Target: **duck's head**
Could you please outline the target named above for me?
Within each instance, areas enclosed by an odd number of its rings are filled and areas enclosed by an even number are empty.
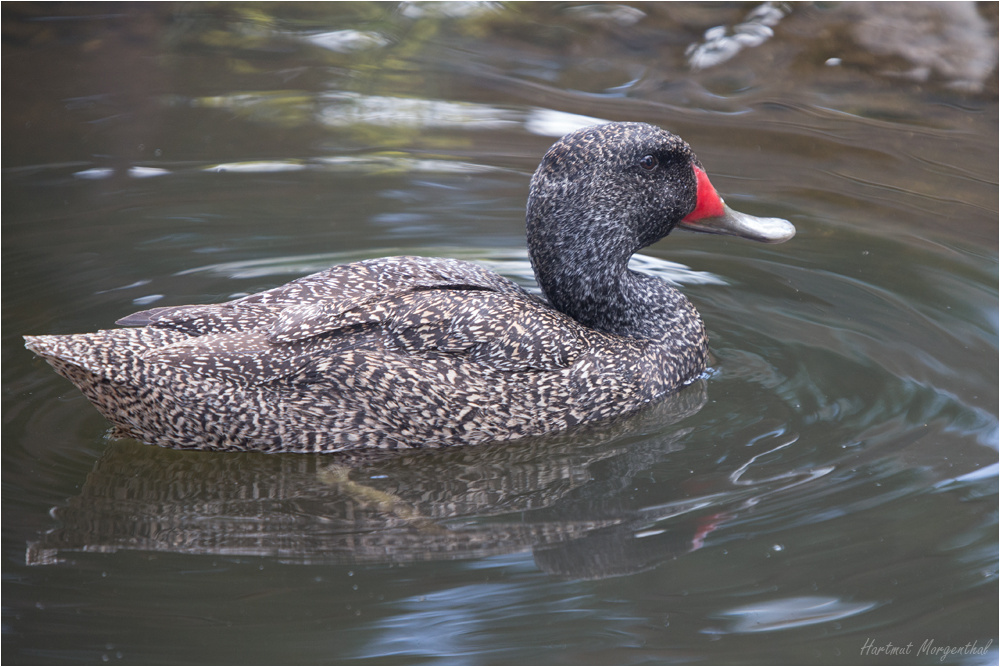
[[[735,211],[726,205],[710,181],[704,168],[688,144],[676,135],[644,123],[610,123],[580,129],[563,137],[548,150],[532,179],[527,218],[530,244],[545,243],[545,239],[565,245],[569,236],[586,243],[580,235],[589,236],[607,250],[630,254],[661,239],[676,227],[707,233],[732,235],[766,243],[781,243],[793,237],[795,230],[791,223],[779,218],[760,218]]]
[[[669,132],[644,123],[612,123],[582,128],[563,137],[548,150],[532,179],[527,214],[528,249],[540,286],[554,306],[587,323],[599,323],[602,317],[625,321],[638,318],[639,305],[617,303],[628,296],[621,282],[629,279],[628,261],[635,252],[665,237],[675,228],[711,233],[733,235],[761,242],[778,243],[792,238],[796,229],[787,221],[775,218],[760,218],[736,212],[726,205],[711,183],[702,165],[687,143]],[[605,315],[609,311],[631,309],[630,313]]]

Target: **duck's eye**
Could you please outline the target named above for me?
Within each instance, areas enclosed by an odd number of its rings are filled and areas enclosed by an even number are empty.
[[[658,166],[658,161],[656,157],[652,155],[645,155],[639,160],[639,164],[644,170],[651,171]]]

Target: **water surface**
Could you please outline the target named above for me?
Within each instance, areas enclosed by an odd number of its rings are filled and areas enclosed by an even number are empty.
[[[974,5],[530,4],[167,5],[4,6],[3,457],[4,652],[8,662],[496,663],[934,663],[969,663],[997,661],[997,146],[996,9]],[[799,234],[780,247],[681,232],[644,251],[635,266],[675,282],[700,309],[710,335],[714,363],[705,377],[666,402],[628,419],[497,447],[410,454],[382,460],[176,452],[110,438],[108,425],[76,390],[22,348],[22,334],[91,332],[150,306],[211,302],[265,289],[332,264],[403,252],[475,260],[533,289],[522,233],[528,179],[547,147],[562,133],[599,120],[643,120],[677,132],[690,142],[728,203],[749,213],[790,218]],[[907,657],[877,651],[913,644]]]

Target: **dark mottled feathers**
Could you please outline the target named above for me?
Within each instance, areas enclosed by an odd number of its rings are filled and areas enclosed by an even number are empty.
[[[146,442],[181,448],[299,452],[476,444],[544,433],[633,411],[695,379],[704,370],[707,348],[702,322],[689,302],[665,282],[627,270],[628,257],[642,244],[662,237],[694,206],[690,148],[671,134],[640,124],[618,124],[571,134],[553,147],[533,179],[528,214],[529,250],[547,301],[530,295],[514,283],[470,262],[400,256],[337,266],[274,289],[221,304],[154,308],[125,317],[117,323],[130,327],[82,335],[26,337],[26,345],[73,382],[121,432]],[[634,169],[634,161],[650,151],[663,156],[664,171],[659,181]]]
[[[120,323],[144,326],[83,335],[29,337],[28,346],[76,384],[122,432],[151,443],[187,448],[280,451],[331,451],[359,447],[391,448],[469,444],[542,433],[636,409],[689,378],[701,360],[697,338],[686,372],[655,382],[662,359],[647,342],[585,329],[511,282],[473,264],[454,260],[395,257],[336,267],[267,292],[216,305],[157,308],[125,317]]]

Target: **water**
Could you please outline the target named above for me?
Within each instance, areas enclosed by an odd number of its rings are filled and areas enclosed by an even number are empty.
[[[997,661],[997,152],[996,9],[957,3],[887,7],[775,5],[177,5],[5,7],[3,434],[4,656],[9,662],[746,663],[917,662],[968,663]],[[552,140],[588,119],[641,120],[672,129],[689,140],[730,205],[750,213],[791,219],[799,234],[781,247],[680,232],[644,252],[637,265],[678,283],[707,321],[714,358],[709,374],[670,401],[626,420],[501,447],[412,454],[384,461],[176,452],[108,438],[108,425],[72,387],[22,348],[21,334],[89,332],[151,305],[210,302],[265,289],[331,264],[402,252],[473,259],[532,287],[523,241],[523,209],[529,175]]]

